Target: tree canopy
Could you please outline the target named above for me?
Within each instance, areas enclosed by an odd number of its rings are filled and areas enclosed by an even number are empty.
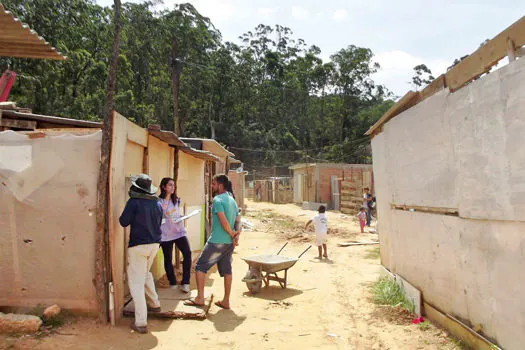
[[[180,89],[178,114],[181,137],[212,137],[229,146],[249,167],[290,165],[295,162],[371,162],[369,141],[363,134],[393,103],[388,89],[372,81],[372,76],[379,68],[370,49],[349,44],[332,54],[329,61],[323,61],[320,48],[294,36],[292,29],[279,25],[258,25],[252,30],[240,36],[238,42],[226,42],[210,19],[203,16],[190,4],[177,4],[170,10],[155,11],[153,2],[123,4],[121,12],[121,34],[115,97],[115,109],[139,125],[160,124],[163,129],[174,130],[172,72],[178,72]],[[69,58],[63,62],[0,58],[0,68],[18,72],[18,79],[12,90],[11,99],[37,113],[55,115],[78,119],[102,120],[107,78],[113,38],[112,18],[113,11],[90,0],[4,0],[3,5]],[[172,46],[175,39],[177,47],[175,52]]]

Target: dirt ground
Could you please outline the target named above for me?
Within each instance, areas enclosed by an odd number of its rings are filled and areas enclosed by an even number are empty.
[[[89,318],[72,319],[51,335],[43,337],[28,336],[22,337],[0,336],[0,349],[146,349],[161,348],[202,349],[206,347],[217,349],[299,349],[322,348],[347,349],[451,349],[460,348],[446,332],[426,323],[422,326],[411,324],[412,316],[397,309],[374,305],[371,300],[370,284],[378,278],[380,269],[378,246],[337,247],[337,243],[352,241],[368,241],[379,240],[376,233],[361,234],[357,223],[353,218],[338,212],[327,212],[330,230],[328,248],[329,259],[316,260],[317,250],[314,245],[288,272],[288,289],[282,289],[275,281],[256,295],[249,294],[242,280],[248,266],[240,257],[263,254],[275,254],[285,242],[290,242],[280,255],[295,257],[314,242],[314,233],[304,231],[304,224],[316,212],[303,210],[294,204],[279,205],[249,202],[245,218],[255,225],[253,230],[243,232],[240,243],[234,254],[234,280],[231,300],[232,310],[224,310],[212,305],[207,320],[149,320],[147,335],[140,335],[129,330],[130,319],[125,319],[116,327],[100,324]],[[207,277],[213,282],[211,288],[217,301],[222,295],[222,281],[216,272]],[[192,288],[196,287],[192,276]]]

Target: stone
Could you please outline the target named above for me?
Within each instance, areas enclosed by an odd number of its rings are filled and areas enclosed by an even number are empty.
[[[5,314],[0,312],[0,333],[33,333],[37,332],[42,324],[42,321],[39,317],[31,315],[13,314]]]
[[[43,319],[45,320],[49,320],[54,318],[58,316],[58,315],[61,311],[61,308],[57,305],[55,304],[51,306],[45,309],[45,310],[43,313]]]

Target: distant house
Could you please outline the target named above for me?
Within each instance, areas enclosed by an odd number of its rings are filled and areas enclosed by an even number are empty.
[[[341,209],[354,211],[354,207],[358,208],[363,188],[368,187],[373,191],[373,176],[372,165],[364,164],[322,163],[302,163],[294,165],[289,168],[293,171],[293,201],[300,204],[304,202],[321,203],[328,204],[329,209]],[[341,201],[346,202],[352,202],[351,206],[341,208]]]

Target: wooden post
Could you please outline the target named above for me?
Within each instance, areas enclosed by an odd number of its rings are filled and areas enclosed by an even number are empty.
[[[510,63],[516,60],[516,49],[514,43],[511,39],[508,39],[507,42],[508,49],[507,54],[509,62]]]
[[[102,139],[100,164],[97,187],[97,213],[96,218],[97,228],[96,235],[95,270],[95,283],[98,312],[98,316],[101,321],[107,322],[109,317],[108,310],[109,291],[106,287],[111,279],[111,264],[109,257],[108,215],[111,215],[108,205],[109,181],[109,169],[114,116],[113,105],[113,98],[115,90],[116,70],[117,70],[120,26],[120,0],[114,0],[115,7],[114,26],[114,34],[113,49],[111,58],[107,83],[107,94],[106,103],[104,107],[104,120],[102,128]]]
[[[174,189],[174,193],[176,197],[178,197],[177,192],[178,187],[177,186],[178,177],[179,163],[179,150],[176,146],[174,149],[174,165],[173,176],[175,188]]]
[[[149,152],[147,147],[144,148],[143,157],[143,172],[144,174],[148,174],[149,172]],[[149,135],[148,136],[149,138]]]

